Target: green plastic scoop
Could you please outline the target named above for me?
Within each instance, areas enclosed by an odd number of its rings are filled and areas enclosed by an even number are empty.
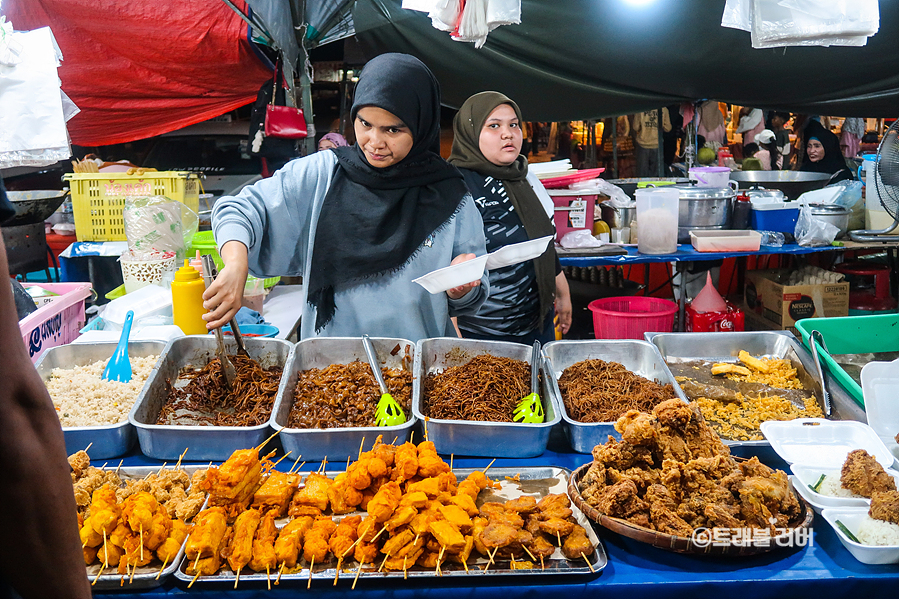
[[[406,417],[400,405],[394,400],[390,394],[381,372],[380,364],[377,358],[374,348],[368,335],[362,335],[363,345],[372,371],[381,391],[381,396],[376,409],[376,422],[378,427],[395,426],[406,423]]]
[[[538,392],[539,380],[539,367],[541,356],[541,347],[540,342],[535,339],[531,359],[531,393],[522,399],[517,406],[513,413],[513,420],[517,422],[528,423],[543,423],[545,418],[544,409]]]

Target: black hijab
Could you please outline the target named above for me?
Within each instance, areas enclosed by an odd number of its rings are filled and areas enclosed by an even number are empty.
[[[368,278],[398,271],[406,265],[427,239],[454,215],[467,191],[460,172],[439,156],[440,91],[438,81],[422,62],[409,55],[389,53],[374,58],[365,67],[357,85],[351,115],[354,122],[360,108],[374,106],[390,112],[410,128],[414,142],[409,154],[398,163],[384,168],[370,166],[359,144],[332,150],[337,154],[338,166],[322,206],[316,229],[311,268],[308,274],[309,301],[317,310],[315,328],[318,333],[333,318],[336,308],[334,298],[335,291],[355,285]]]
[[[473,95],[464,102],[454,120],[454,139],[449,161],[455,166],[472,170],[480,174],[502,181],[515,210],[521,219],[529,238],[534,239],[554,234],[554,229],[539,199],[527,180],[528,166],[527,158],[521,154],[512,164],[504,166],[495,165],[484,157],[479,145],[480,133],[489,115],[500,105],[507,104],[512,107],[520,123],[524,123],[517,103],[498,92],[488,91]],[[540,300],[540,313],[541,319],[553,305],[555,289],[555,275],[556,259],[554,245],[550,244],[546,251],[533,261]]]
[[[847,176],[834,177],[834,180],[841,180],[847,178],[852,178],[841,151],[838,137],[833,133],[825,128],[820,122],[811,119],[803,130],[803,142],[806,148],[804,159],[800,171],[824,173],[832,175],[841,171],[845,170]],[[825,153],[823,158],[817,162],[813,162],[809,157],[807,149],[808,141],[813,138],[817,139],[822,144]]]

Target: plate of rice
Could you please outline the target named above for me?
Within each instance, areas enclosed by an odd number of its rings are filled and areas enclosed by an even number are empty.
[[[794,464],[790,468],[793,474],[791,478],[794,487],[801,496],[820,514],[824,508],[848,507],[867,508],[871,500],[842,487],[840,478],[841,474],[841,469],[825,469]],[[894,478],[899,487],[899,473],[891,469],[886,469],[887,473]],[[817,486],[817,491],[813,490]],[[820,480],[823,475],[824,479]]]
[[[871,565],[892,564],[899,563],[899,525],[889,522],[872,518],[868,513],[868,508],[845,507],[843,508],[827,508],[822,511],[822,515],[833,528],[844,547],[860,562]],[[849,534],[842,529],[848,530]]]

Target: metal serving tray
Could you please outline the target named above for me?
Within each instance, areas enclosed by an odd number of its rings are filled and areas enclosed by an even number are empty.
[[[84,449],[91,443],[90,457],[97,460],[114,458],[126,454],[135,441],[135,427],[127,419],[116,424],[76,427],[63,427],[67,454],[71,454]],[[116,342],[99,343],[69,344],[48,349],[34,366],[45,383],[50,379],[53,368],[71,368],[77,366],[84,366],[100,360],[109,360],[117,346]],[[144,357],[162,354],[166,346],[165,342],[147,341],[137,341],[128,343],[128,352],[131,357]],[[135,405],[140,402],[160,364],[158,359],[156,364],[135,400]]]
[[[797,377],[806,389],[812,390],[823,411],[821,385],[814,373],[816,369],[810,354],[791,333],[784,331],[761,331],[756,332],[674,333],[645,333],[647,340],[657,347],[673,380],[673,376],[667,362],[681,362],[693,360],[734,361],[740,350],[744,350],[754,356],[765,356],[789,360],[797,370]],[[846,394],[831,393],[832,409],[830,419],[866,421],[864,411]],[[752,441],[723,441],[732,447],[771,448],[768,440]],[[689,401],[680,386],[676,384],[675,391],[684,401]]]
[[[545,375],[541,395],[545,413],[545,422],[540,424],[529,424],[514,422],[482,422],[428,418],[426,422],[429,440],[434,442],[438,453],[448,455],[514,458],[534,457],[542,454],[546,448],[551,428],[561,421],[560,412],[548,389]],[[424,420],[422,410],[425,375],[455,366],[462,365],[478,355],[486,353],[498,357],[506,357],[530,363],[532,351],[530,346],[508,342],[470,340],[453,338],[421,339],[417,344],[414,369],[413,412],[416,418]]]
[[[362,427],[319,429],[287,428],[289,415],[294,403],[294,394],[299,372],[313,368],[324,368],[333,364],[347,364],[357,360],[368,363],[361,338],[309,338],[298,343],[286,367],[269,425],[276,430],[283,429],[279,436],[284,450],[310,461],[319,461],[328,456],[337,461],[352,455],[357,455],[363,438],[371,445],[378,435],[383,435],[385,443],[392,443],[394,435],[398,437],[396,444],[407,442],[416,420],[410,413],[405,424],[388,427]],[[407,347],[414,360],[415,343],[399,338],[371,338],[377,356],[387,368],[402,369]],[[410,372],[413,366],[408,358],[404,368]],[[398,344],[400,348],[395,355],[391,354]]]
[[[610,434],[620,441],[621,435],[614,428],[614,422],[598,423],[587,423],[576,421],[568,415],[558,383],[559,378],[564,370],[576,363],[589,359],[598,359],[617,362],[635,374],[666,384],[670,383],[677,386],[655,346],[645,341],[631,340],[584,340],[580,341],[558,341],[547,344],[543,349],[547,358],[546,367],[547,377],[550,382],[550,390],[559,409],[569,441],[575,452],[589,454],[596,445],[604,444]]]
[[[501,483],[502,489],[488,492],[482,491],[477,500],[478,507],[488,501],[502,501],[528,495],[540,498],[551,493],[566,494],[570,470],[548,466],[516,469],[512,468],[492,468],[489,473],[492,479]],[[448,563],[441,566],[443,578],[514,576],[580,575],[593,573],[585,560],[566,560],[557,547],[555,554],[544,560],[544,569],[537,564],[534,570],[512,570],[508,561],[497,559],[486,572],[482,569],[489,560],[473,552],[466,571],[461,565]],[[575,519],[586,530],[588,537],[595,547],[593,554],[586,557],[595,572],[599,573],[606,565],[608,560],[603,546],[586,516],[572,503],[571,508]],[[404,572],[377,572],[379,564],[365,564],[359,576],[360,581],[367,580],[404,579]],[[307,584],[310,578],[308,566],[294,572],[285,572],[281,577],[280,585],[294,587]],[[336,561],[332,560],[325,564],[316,565],[311,575],[311,580],[326,580],[329,586],[337,574]],[[235,583],[236,574],[224,566],[220,572],[213,576],[200,576],[196,583]],[[240,575],[239,585],[247,584],[256,587],[267,584],[267,573],[256,573],[246,569]],[[338,584],[350,585],[355,576],[359,564],[351,561],[342,566]],[[425,570],[418,566],[414,566],[407,571],[408,578],[437,578],[434,569]],[[182,559],[174,576],[181,581],[189,582],[195,578],[185,572],[189,559]],[[475,469],[458,468],[453,470],[460,481]],[[273,572],[270,577],[273,582],[277,577],[277,572]],[[509,479],[519,476],[519,483]],[[528,559],[524,553],[521,559]]]
[[[136,429],[141,449],[146,456],[162,460],[176,460],[186,448],[190,448],[190,460],[225,461],[235,449],[253,447],[262,442],[269,434],[269,422],[251,427],[156,425],[156,419],[166,400],[166,380],[174,381],[183,367],[188,366],[201,367],[215,357],[216,339],[211,335],[198,335],[175,339],[168,344],[150,379],[142,397],[129,414],[129,420]],[[263,368],[277,366],[284,368],[292,351],[292,345],[284,340],[266,338],[245,338],[244,342],[249,355],[260,363]],[[233,355],[238,350],[233,339],[225,337],[226,352]]]
[[[148,589],[160,586],[175,572],[184,555],[185,546],[183,542],[182,546],[174,560],[165,567],[160,574],[160,564],[137,567],[132,580],[128,575],[123,579],[121,574],[104,574],[94,583],[100,568],[98,562],[87,567],[87,574],[94,590],[121,590],[127,592],[139,589]],[[122,467],[119,471],[119,475],[123,480],[132,479],[142,479],[151,473],[158,472],[161,468],[154,466],[136,466],[134,467]],[[183,466],[182,469],[190,476],[198,470],[204,469],[206,466]]]

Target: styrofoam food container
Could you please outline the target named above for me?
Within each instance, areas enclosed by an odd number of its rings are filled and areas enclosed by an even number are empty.
[[[891,362],[871,362],[864,366],[861,373],[861,379],[864,401],[868,420],[872,429],[884,443],[895,459],[899,462],[899,444],[896,440],[896,436],[899,431],[899,402],[897,402],[897,390],[899,390],[899,360]]]
[[[537,258],[545,252],[554,235],[550,235],[524,242],[508,245],[488,254],[485,269],[491,270],[516,264]]]
[[[778,455],[788,463],[824,469],[840,469],[849,452],[856,449],[864,449],[871,455],[885,468],[890,468],[893,462],[893,456],[870,426],[856,421],[832,421],[821,419],[806,418],[789,421],[766,421],[761,424],[761,431]]]
[[[149,285],[110,302],[101,314],[107,326],[103,327],[107,330],[121,330],[126,318],[128,311],[134,311],[134,323],[138,324],[144,318],[163,315],[172,316],[172,296],[170,290],[157,285]]]
[[[433,295],[480,279],[483,275],[488,258],[488,254],[458,264],[444,267],[412,280]]]
[[[870,504],[870,498],[853,498],[835,497],[818,493],[812,490],[811,486],[817,482],[821,475],[834,475],[839,479],[841,468],[818,468],[793,464],[790,469],[793,473],[793,486],[802,497],[819,513],[825,508],[836,507],[852,507],[867,508]],[[899,472],[886,468],[886,472],[895,479],[899,487]]]
[[[847,508],[827,508],[822,511],[822,515],[834,530],[844,547],[860,562],[871,565],[878,565],[899,563],[899,545],[883,546],[872,546],[859,544],[851,540],[840,530],[836,524],[837,519],[851,531],[855,534],[868,511],[868,508]]]
[[[758,251],[760,247],[761,235],[758,231],[744,230],[691,230],[690,234],[692,246],[699,252],[729,252]]]

